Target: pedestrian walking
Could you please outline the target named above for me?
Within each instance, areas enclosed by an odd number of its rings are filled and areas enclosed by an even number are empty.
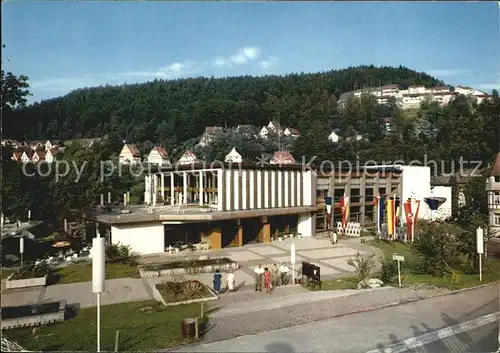
[[[271,273],[268,269],[267,266],[264,270],[264,275],[263,273],[264,281],[264,285],[266,289],[266,292],[269,296],[271,293],[272,284],[271,281]]]
[[[281,285],[286,285],[287,283],[287,278],[289,270],[289,269],[285,263],[284,263],[280,266],[279,271],[281,279]]]
[[[274,287],[278,286],[279,280],[279,271],[278,267],[276,263],[274,263],[271,272],[271,276],[272,282],[271,282]]]
[[[233,271],[231,271],[227,276],[227,280],[228,292],[230,292],[234,290],[235,284],[235,275]]]
[[[219,293],[221,288],[222,275],[221,275],[219,270],[217,268],[216,272],[213,277],[213,283],[214,291],[217,293]]]
[[[254,271],[255,281],[255,291],[262,291],[262,285],[264,270],[261,265],[260,263],[258,266],[259,267],[256,267]]]

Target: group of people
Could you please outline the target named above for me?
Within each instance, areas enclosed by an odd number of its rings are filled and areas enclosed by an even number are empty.
[[[289,269],[286,264],[283,263],[279,268],[276,263],[272,265],[271,272],[266,266],[264,269],[260,263],[254,270],[255,284],[255,291],[262,291],[263,285],[267,294],[271,294],[272,288],[281,285],[287,285]],[[216,293],[220,293],[222,285],[222,275],[218,269],[213,278],[213,288]],[[234,270],[231,270],[226,279],[228,292],[234,291],[235,287],[235,277]]]
[[[270,272],[267,267],[263,269],[261,263],[254,269],[255,285],[255,291],[262,291],[262,286],[263,284],[267,294],[271,294],[272,288],[281,285],[286,285],[288,280],[287,276],[289,271],[289,269],[286,264],[282,264],[279,268],[275,262],[272,267]]]

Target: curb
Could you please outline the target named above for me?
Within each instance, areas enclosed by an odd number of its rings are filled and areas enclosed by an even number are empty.
[[[310,322],[319,322],[361,313],[371,312],[382,309],[398,306],[423,300],[430,299],[442,296],[449,295],[453,295],[472,290],[484,288],[490,286],[496,285],[500,285],[500,281],[496,281],[490,283],[474,287],[466,288],[461,289],[453,291],[441,293],[434,295],[426,297],[418,297],[400,301],[383,304],[371,307],[363,308],[358,310],[332,316],[326,319],[322,319],[313,321]],[[201,341],[199,342],[182,345],[161,350],[163,352],[174,352],[180,349],[199,346],[205,344],[210,344],[208,343],[227,341],[241,336],[235,337],[218,341],[211,341],[207,342]],[[294,327],[294,325],[290,325],[277,329],[278,330]],[[303,323],[295,326],[304,325],[308,323]],[[259,333],[249,334],[251,336]],[[391,287],[394,289],[399,289],[396,287]]]

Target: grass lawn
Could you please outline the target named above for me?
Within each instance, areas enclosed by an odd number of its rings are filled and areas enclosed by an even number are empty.
[[[183,343],[180,334],[180,323],[184,318],[200,316],[200,303],[169,307],[164,307],[156,301],[146,301],[148,302],[125,303],[114,305],[101,306],[101,351],[114,351],[116,330],[119,330],[119,351],[131,351],[154,350],[175,346]],[[26,349],[34,351],[92,351],[96,349],[96,308],[82,309],[76,316],[64,322],[45,326],[4,331],[6,337],[18,343]]]
[[[356,277],[346,277],[344,278],[322,281],[322,290],[327,290],[325,291],[332,290],[353,289],[357,289],[357,284],[360,280]]]
[[[390,243],[383,241],[370,241],[365,244],[379,248],[383,251],[387,259],[391,259],[393,253],[404,256],[406,261],[401,264],[402,276],[402,281],[407,284],[429,284],[450,289],[459,289],[472,287],[493,282],[500,280],[500,261],[496,260],[484,260],[483,265],[483,281],[479,282],[479,274],[465,274],[462,269],[456,269],[460,272],[458,282],[452,283],[452,278],[451,274],[443,277],[435,277],[430,275],[414,274],[406,268],[405,263],[418,261],[418,256],[415,250],[404,244],[397,242],[394,247]]]
[[[92,264],[75,264],[56,270],[55,274],[61,276],[57,282],[59,284],[65,284],[70,283],[92,281]],[[130,277],[136,278],[140,277],[137,266],[131,266],[127,264],[113,263],[112,264],[108,263],[105,268],[106,272],[106,279],[110,279]]]
[[[0,278],[2,279],[6,279],[10,274],[14,273],[17,269],[13,269],[5,268],[2,267],[1,271],[1,275]]]

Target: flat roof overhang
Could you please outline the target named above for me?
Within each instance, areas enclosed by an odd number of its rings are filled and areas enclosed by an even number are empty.
[[[299,207],[276,208],[270,209],[260,209],[233,211],[218,211],[194,213],[164,213],[160,212],[152,213],[135,213],[115,215],[105,214],[87,214],[85,218],[110,225],[115,224],[137,223],[150,222],[205,222],[225,220],[245,218],[250,218],[266,216],[273,216],[313,212],[317,212],[317,206],[303,206]]]

